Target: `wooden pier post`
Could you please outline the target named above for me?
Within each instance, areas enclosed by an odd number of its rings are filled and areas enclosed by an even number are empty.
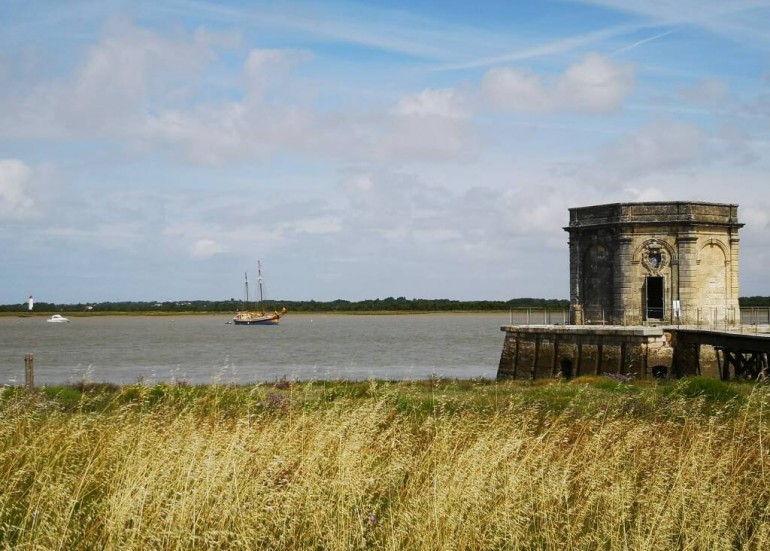
[[[34,355],[31,353],[26,354],[24,359],[25,363],[25,384],[27,391],[31,392],[34,391],[35,386],[34,383]]]

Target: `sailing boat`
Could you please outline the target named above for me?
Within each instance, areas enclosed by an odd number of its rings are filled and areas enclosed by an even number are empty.
[[[236,325],[277,325],[282,315],[286,313],[286,307],[282,308],[281,312],[275,311],[271,313],[264,311],[263,304],[263,279],[261,269],[261,262],[258,260],[258,290],[259,298],[257,311],[237,311],[232,321]],[[248,305],[248,277],[245,273],[245,286],[246,302]]]

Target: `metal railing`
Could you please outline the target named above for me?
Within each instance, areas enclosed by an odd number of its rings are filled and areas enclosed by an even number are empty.
[[[627,309],[617,312],[616,316],[602,308],[590,308],[583,311],[585,325],[607,325],[611,323],[619,325],[667,325],[688,326],[707,329],[739,330],[750,332],[770,331],[770,307],[747,307],[741,308],[699,307],[690,309],[682,308],[677,311],[668,310],[653,313],[661,316],[657,318],[647,319],[642,309]],[[510,325],[569,325],[571,320],[570,309],[561,309],[535,308],[510,308],[509,321]]]
[[[569,324],[570,321],[569,310],[565,309],[531,308],[512,308],[509,314],[509,323],[512,325],[555,325],[559,324],[564,325]]]
[[[744,325],[770,325],[770,307],[743,307],[740,309],[741,315],[741,323]]]

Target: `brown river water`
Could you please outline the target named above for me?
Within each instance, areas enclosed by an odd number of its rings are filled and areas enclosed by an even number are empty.
[[[34,353],[35,381],[37,385],[74,383],[82,381],[124,384],[137,382],[240,383],[271,382],[285,378],[291,380],[356,380],[379,379],[403,380],[442,377],[467,379],[495,377],[504,337],[499,327],[510,322],[507,314],[346,315],[288,314],[278,326],[237,326],[226,323],[231,315],[70,317],[70,323],[47,323],[45,317],[0,317],[0,385],[18,385],[24,383],[24,355]]]

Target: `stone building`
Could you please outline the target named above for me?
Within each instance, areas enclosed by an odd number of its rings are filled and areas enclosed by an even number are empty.
[[[571,323],[575,325],[589,324],[628,325],[740,325],[739,294],[739,229],[744,225],[738,222],[736,205],[699,202],[648,202],[644,203],[618,203],[570,209],[569,234]]]
[[[507,325],[500,328],[506,333],[497,374],[498,379],[559,377],[567,379],[585,375],[608,375],[618,377],[676,377],[699,375],[723,378],[760,378],[769,376],[770,322],[760,333],[755,319],[752,334],[742,331],[738,298],[738,231],[743,225],[737,221],[737,205],[696,202],[615,203],[570,209],[569,231],[571,323],[559,325]]]

